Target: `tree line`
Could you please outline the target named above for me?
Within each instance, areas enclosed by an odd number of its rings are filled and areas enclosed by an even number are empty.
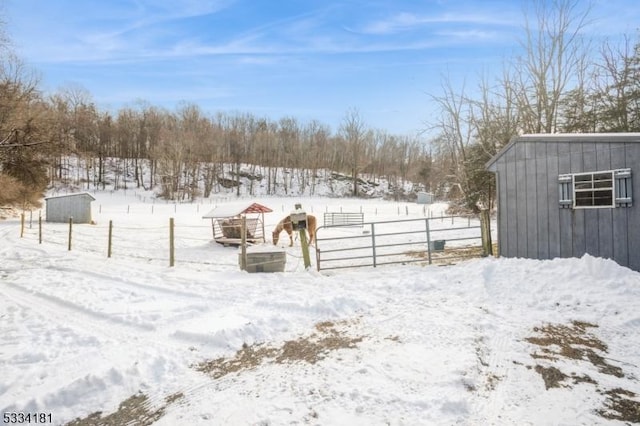
[[[605,42],[596,47],[581,35],[590,23],[590,9],[579,0],[528,0],[519,52],[504,61],[499,78],[480,78],[473,84],[456,87],[446,75],[442,80],[441,93],[430,95],[430,100],[439,107],[439,113],[428,127],[429,138],[395,135],[369,126],[355,109],[347,110],[337,130],[318,121],[302,122],[294,117],[273,119],[242,112],[205,113],[197,104],[184,103],[172,111],[142,102],[112,112],[99,109],[89,92],[79,87],[67,87],[53,94],[43,95],[34,72],[27,69],[9,47],[8,38],[0,36],[0,205],[36,205],[46,187],[71,180],[69,158],[80,158],[86,164],[81,181],[86,189],[112,187],[158,188],[160,195],[172,200],[205,197],[225,186],[240,189],[239,183],[242,176],[265,181],[268,193],[275,193],[278,187],[291,191],[293,177],[313,194],[317,179],[333,171],[352,177],[352,195],[359,195],[359,175],[374,180],[386,178],[398,187],[407,181],[455,201],[467,211],[493,207],[495,188],[493,175],[485,171],[484,164],[514,136],[523,133],[590,132],[640,132],[640,44],[627,35],[620,44]]]
[[[196,104],[184,103],[173,112],[140,101],[136,106],[122,108],[114,113],[99,109],[87,90],[79,87],[69,87],[45,97],[38,90],[37,81],[22,69],[18,73],[19,61],[15,56],[3,61],[0,73],[0,161],[1,188],[12,187],[12,191],[1,190],[0,204],[20,203],[35,204],[47,186],[81,181],[85,189],[123,188],[132,187],[148,189],[159,188],[159,195],[172,200],[207,197],[221,186],[239,189],[241,176],[265,179],[268,194],[275,194],[277,187],[290,191],[293,177],[313,195],[318,178],[335,170],[353,176],[353,195],[359,195],[357,176],[364,174],[374,181],[384,177],[400,187],[405,182],[421,182],[424,187],[429,185],[430,155],[424,142],[417,137],[398,136],[369,128],[355,109],[349,110],[337,132],[319,121],[304,123],[291,116],[275,120],[243,112],[207,114]],[[81,158],[85,175],[78,179],[69,162]]]

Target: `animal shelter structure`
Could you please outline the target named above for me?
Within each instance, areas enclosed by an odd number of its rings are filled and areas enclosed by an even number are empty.
[[[640,272],[640,184],[633,185],[634,176],[640,172],[640,133],[608,133],[604,134],[534,134],[515,137],[487,163],[487,169],[496,173],[497,193],[498,250],[501,256],[541,259],[580,257],[585,254],[612,259],[621,265]]]
[[[433,202],[434,198],[432,193],[426,192],[418,192],[417,195],[416,203],[419,204],[433,204]]]
[[[91,208],[91,202],[96,199],[88,192],[78,193],[55,196],[45,198],[46,208],[46,222],[68,222],[71,217],[74,223],[91,223],[92,219]]]
[[[219,206],[203,216],[206,219],[211,219],[212,226],[213,238],[216,242],[226,246],[231,245],[237,246],[241,244],[242,236],[242,219],[246,217],[246,241],[253,244],[265,242],[264,214],[273,211],[269,208],[257,203],[251,203],[242,205],[231,205]]]

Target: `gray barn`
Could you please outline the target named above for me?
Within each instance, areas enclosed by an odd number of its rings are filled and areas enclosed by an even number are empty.
[[[640,176],[640,133],[564,134],[525,135],[513,138],[487,165],[487,169],[496,173],[498,201],[498,247],[501,256],[546,259],[558,257],[579,257],[587,253],[595,256],[613,259],[621,265],[640,272],[640,181],[632,186],[633,172]]]
[[[92,219],[91,212],[91,202],[96,199],[88,193],[77,193],[45,198],[46,204],[46,222],[68,222],[71,216],[74,223],[90,223]]]

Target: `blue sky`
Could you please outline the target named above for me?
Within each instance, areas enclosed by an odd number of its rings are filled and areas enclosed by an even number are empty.
[[[196,103],[207,113],[240,111],[274,119],[289,116],[305,122],[314,118],[336,129],[348,110],[356,108],[367,125],[397,134],[413,135],[423,130],[435,112],[429,94],[439,94],[443,76],[449,75],[452,81],[474,83],[480,74],[500,73],[504,59],[513,55],[522,34],[523,4],[521,0],[349,0],[345,1],[299,0],[0,0],[1,12],[16,52],[42,75],[42,87],[47,94],[71,85],[86,88],[100,107],[112,111],[142,100],[174,111],[182,102]],[[616,38],[625,33],[636,39],[640,10],[637,0],[595,0],[588,33],[597,43],[604,37]]]

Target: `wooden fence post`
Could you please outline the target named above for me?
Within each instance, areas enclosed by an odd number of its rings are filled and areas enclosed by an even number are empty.
[[[73,218],[71,217],[69,217],[69,224],[68,243],[68,251],[71,251],[72,247],[72,236]]]
[[[246,217],[244,214],[241,218],[241,248],[240,269],[245,272],[247,268],[247,255],[246,232]]]
[[[174,240],[174,218],[170,218],[169,228],[170,227],[169,233],[170,245],[169,243],[170,251],[170,267],[173,267],[175,263],[175,258],[174,253],[175,249]]]
[[[42,215],[40,211],[39,218],[39,244],[42,244]]]
[[[112,220],[109,221],[108,238],[108,250],[107,254],[108,258],[110,258],[112,254],[112,233],[113,225]]]
[[[25,216],[24,212],[22,213],[21,214],[21,223],[20,234],[20,238],[23,238],[24,233],[25,221]]]
[[[300,239],[305,269],[307,269],[311,267],[309,248],[306,231],[305,229],[300,229],[299,234],[300,232]]]

